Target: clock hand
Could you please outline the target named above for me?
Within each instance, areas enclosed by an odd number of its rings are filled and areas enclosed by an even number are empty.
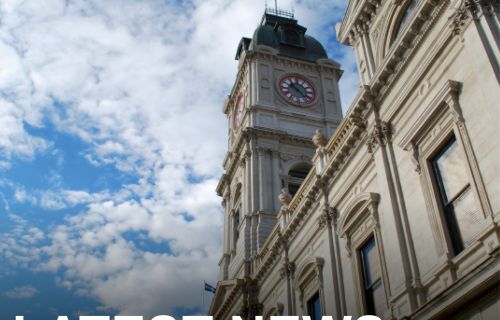
[[[305,97],[306,93],[306,91],[304,87],[300,86],[296,87],[297,91],[298,90],[302,97]]]
[[[293,96],[297,97],[295,96],[300,95],[300,93],[295,85],[296,84],[291,83],[289,87],[293,92],[291,92]]]
[[[293,83],[289,85],[291,86],[289,87],[293,88],[294,92],[297,93],[293,96],[304,97],[305,95],[305,93],[301,91],[304,89],[298,86]]]

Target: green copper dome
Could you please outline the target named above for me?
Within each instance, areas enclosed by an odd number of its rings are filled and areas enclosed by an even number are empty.
[[[326,52],[322,45],[314,38],[305,34],[306,28],[297,24],[297,20],[290,17],[286,17],[265,13],[259,26],[254,33],[252,39],[244,38],[241,41],[236,56],[238,60],[242,50],[255,50],[257,45],[263,45],[271,47],[277,50],[279,55],[307,61],[314,62],[319,59],[327,59],[328,57]]]

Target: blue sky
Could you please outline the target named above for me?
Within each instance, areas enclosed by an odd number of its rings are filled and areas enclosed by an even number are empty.
[[[0,319],[14,319],[15,315],[25,315],[25,319],[48,320],[64,314],[74,319],[81,314],[129,315],[186,314],[200,312],[203,281],[215,284],[217,279],[222,220],[220,201],[215,192],[227,143],[227,122],[221,110],[224,98],[230,91],[236,72],[235,50],[241,36],[251,36],[264,10],[264,0],[261,6],[250,0],[177,1],[163,0],[44,0],[2,0],[0,4],[0,170]],[[341,92],[344,111],[352,100],[358,87],[355,63],[351,49],[335,42],[334,24],[341,20],[347,1],[282,0],[279,6],[294,9],[296,19],[325,45],[330,57],[340,63],[345,71],[341,81]]]

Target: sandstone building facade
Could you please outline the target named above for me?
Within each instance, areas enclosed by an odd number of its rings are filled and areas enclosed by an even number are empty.
[[[292,16],[282,12],[267,10],[252,38],[242,38],[236,54],[239,67],[234,87],[223,108],[229,122],[228,152],[224,161],[225,172],[217,188],[225,209],[223,254],[220,263],[220,278],[210,312],[216,319],[228,319],[235,314],[251,320],[255,315],[309,315],[315,320],[326,314],[341,320],[343,315],[357,316],[375,314],[383,319],[499,319],[500,176],[499,3],[495,0],[351,0],[342,23],[336,27],[338,41],[353,47],[357,59],[361,85],[359,93],[342,119],[338,82],[342,73],[338,64],[328,58],[324,49]]]

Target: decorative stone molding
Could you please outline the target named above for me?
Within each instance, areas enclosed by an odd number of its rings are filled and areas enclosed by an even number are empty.
[[[452,29],[452,33],[455,35],[462,35],[465,28],[469,23],[470,21],[471,16],[469,11],[464,7],[466,6],[460,6],[460,7],[456,9],[452,16],[449,18],[450,22],[450,28]]]
[[[323,290],[324,285],[323,282],[323,269],[325,262],[323,258],[319,257],[311,257],[302,262],[298,269],[297,276],[294,280],[295,280],[295,287],[299,292],[299,298],[301,307],[304,311],[306,293],[310,292],[308,293],[319,291],[320,298],[323,304],[324,303]]]
[[[258,301],[259,286],[257,281],[248,277],[245,281],[243,288],[243,292],[245,299],[244,299],[242,308],[240,314],[242,318],[249,319],[254,319],[256,315],[261,315],[263,307],[259,300]]]
[[[500,1],[482,0],[463,0],[460,5],[455,11],[449,19],[450,21],[450,27],[454,35],[462,35],[464,30],[472,19],[478,20],[482,15],[490,16],[499,11]]]
[[[419,150],[418,146],[412,141],[410,144],[411,158],[412,163],[415,165],[415,171],[420,175],[422,172],[422,168],[420,163],[420,159]]]
[[[338,225],[340,237],[345,238],[359,223],[364,217],[367,213],[373,218],[374,226],[378,226],[379,221],[378,216],[378,212],[377,208],[380,200],[380,195],[376,193],[363,193],[358,195],[352,200],[346,208],[345,211],[346,212],[341,218]]]
[[[228,283],[223,285],[227,288],[223,290],[218,289],[214,298],[214,300],[220,298],[219,295],[224,295],[224,302],[218,309],[214,317],[216,319],[224,319],[227,313],[235,300],[242,294],[245,281],[241,279],[235,279],[233,280],[229,280]]]
[[[381,121],[381,122],[376,124],[372,130],[371,134],[369,136],[366,143],[369,153],[373,154],[377,148],[377,146],[384,146],[392,140],[392,127],[389,123]]]
[[[417,19],[413,19],[410,25],[407,26],[407,31],[399,36],[394,42],[390,41],[386,41],[385,48],[384,61],[380,65],[376,71],[370,83],[372,91],[376,93],[376,99],[381,100],[394,82],[405,70],[407,65],[406,61],[411,58],[421,43],[428,33],[427,30],[432,27],[439,16],[443,13],[450,2],[449,0],[440,1],[432,0],[423,0],[421,4],[418,8],[418,12],[415,12]]]
[[[355,7],[349,7],[347,12],[345,21],[350,21],[349,25],[339,33],[344,35],[342,41],[345,42],[347,41],[349,45],[353,45],[359,40],[360,36],[364,34],[368,31],[372,24],[374,18],[378,13],[381,6],[382,0],[366,0],[368,1],[363,1]],[[347,17],[352,16],[354,17]]]
[[[363,118],[358,115],[354,114],[351,114],[348,119],[351,124],[363,130],[364,129],[366,128],[366,122]]]
[[[318,219],[318,227],[320,230],[326,227],[335,227],[337,223],[337,219],[338,213],[336,209],[331,207],[329,207],[324,209],[322,214]]]
[[[280,275],[282,279],[286,278],[290,278],[295,272],[295,264],[287,259],[285,259],[285,261],[280,269]]]
[[[474,19],[479,19],[483,15],[492,15],[494,12],[499,10],[500,3],[496,0],[465,0],[463,3],[463,7],[465,7],[471,14]]]

